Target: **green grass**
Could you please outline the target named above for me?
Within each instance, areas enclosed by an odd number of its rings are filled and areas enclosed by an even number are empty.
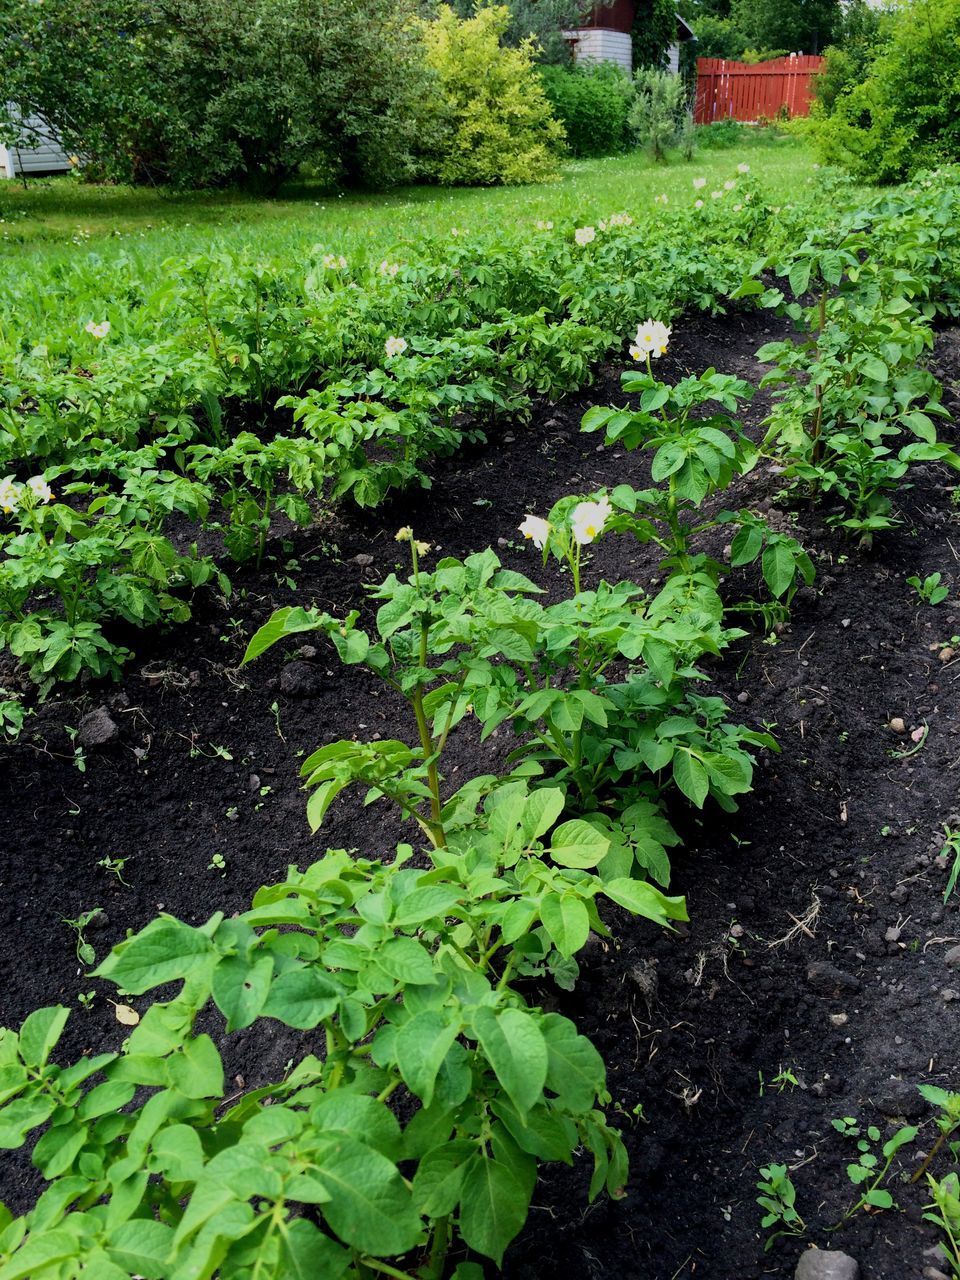
[[[408,187],[385,194],[334,195],[307,184],[285,190],[279,199],[267,200],[233,192],[171,194],[156,190],[89,186],[69,177],[32,181],[27,191],[16,182],[0,182],[0,258],[9,272],[11,260],[26,270],[62,258],[76,260],[78,249],[95,251],[107,265],[112,256],[135,252],[148,272],[169,256],[184,256],[219,246],[236,248],[253,243],[265,254],[294,253],[317,244],[348,255],[355,248],[388,250],[432,230],[446,234],[453,225],[472,231],[500,219],[511,223],[544,219],[591,222],[615,212],[648,209],[656,196],[665,193],[672,208],[695,199],[692,178],[706,177],[705,197],[746,162],[772,199],[785,202],[800,195],[813,173],[813,155],[798,139],[768,135],[727,150],[703,150],[691,161],[656,166],[642,153],[566,164],[560,182],[519,188],[463,189]]]

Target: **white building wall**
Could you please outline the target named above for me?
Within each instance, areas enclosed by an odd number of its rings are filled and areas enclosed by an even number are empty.
[[[680,47],[679,43],[674,43],[669,46],[667,52],[667,70],[674,74],[679,74],[679,69]]]
[[[601,28],[586,28],[575,31],[576,43],[575,57],[577,62],[584,63],[613,62],[620,66],[628,75],[632,73],[632,43],[630,34]]]
[[[36,120],[29,120],[25,123],[40,135],[36,145],[18,148],[10,142],[0,142],[0,177],[13,178],[21,174],[61,172],[69,171],[71,166],[68,158],[53,135]]]

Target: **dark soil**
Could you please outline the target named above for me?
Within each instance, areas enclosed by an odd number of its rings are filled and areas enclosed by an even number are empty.
[[[544,1170],[526,1230],[508,1253],[503,1274],[525,1280],[556,1274],[647,1280],[789,1276],[808,1241],[853,1254],[865,1280],[920,1280],[937,1235],[921,1218],[925,1189],[891,1182],[902,1211],[857,1216],[840,1232],[825,1234],[854,1196],[843,1169],[854,1152],[829,1121],[850,1114],[890,1135],[900,1114],[924,1125],[904,1169],[932,1143],[933,1121],[914,1086],[924,1082],[960,1089],[960,976],[942,958],[960,939],[959,891],[944,908],[943,823],[960,824],[960,660],[940,662],[937,645],[960,631],[960,532],[945,473],[930,468],[897,496],[902,525],[865,552],[837,537],[816,509],[797,513],[797,534],[817,559],[818,582],[797,597],[791,623],[771,639],[752,634],[709,671],[713,685],[752,727],[774,723],[782,754],[761,753],[754,791],[735,814],[680,815],[687,846],[675,859],[674,891],[686,893],[692,922],[672,937],[621,916],[612,942],[592,945],[574,994],[543,993],[593,1038],[609,1066],[609,1087],[632,1159],[628,1198],[586,1205],[584,1164]],[[388,855],[404,831],[390,810],[348,793],[332,808],[320,840],[309,835],[297,772],[300,755],[339,736],[411,736],[400,705],[357,668],[340,668],[327,650],[279,653],[237,670],[247,637],[275,606],[297,601],[337,612],[364,606],[365,587],[402,563],[393,532],[405,523],[444,553],[460,556],[493,544],[505,562],[556,588],[556,576],[514,532],[527,511],[544,514],[558,497],[624,481],[643,484],[643,462],[578,431],[586,406],[621,400],[617,368],[606,368],[584,395],[547,407],[488,447],[439,466],[431,489],[375,513],[353,514],[273,542],[274,561],[261,572],[237,572],[229,605],[199,601],[193,625],[137,638],[138,655],[121,686],[68,690],[35,711],[18,746],[0,749],[0,809],[4,817],[0,1024],[16,1025],[34,1008],[97,991],[91,1009],[73,1014],[62,1049],[65,1056],[119,1046],[125,1033],[106,998],[111,989],[83,977],[68,919],[102,908],[86,936],[99,953],[163,909],[192,922],[248,907],[253,891],[329,845]],[[781,331],[770,317],[745,314],[683,325],[659,371],[669,379],[710,365],[758,381],[754,350]],[[756,1187],[758,1166],[789,1163],[810,1235],[764,1252]],[[261,1026],[224,1041],[227,1070],[251,1088],[274,1077],[294,1051],[290,1032],[265,1040]],[[598,544],[587,576],[652,581],[657,570],[647,548],[610,536]],[[509,745],[504,736],[482,748],[464,731],[448,758],[456,782],[495,766]],[[115,741],[78,754],[69,730],[102,705],[119,729]],[[770,509],[778,478],[762,464],[723,504]],[[956,413],[960,332],[940,334],[934,363]],[[22,1210],[37,1178],[21,1156],[8,1156],[0,1196]],[[937,609],[921,605],[905,578],[942,572],[952,597]],[[768,405],[759,395],[749,411],[756,424]],[[123,859],[122,880],[98,863]],[[926,725],[929,731],[919,751],[909,733]],[[783,1069],[798,1083],[772,1083]]]

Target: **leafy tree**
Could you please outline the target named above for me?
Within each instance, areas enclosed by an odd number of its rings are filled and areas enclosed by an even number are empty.
[[[437,20],[423,23],[428,65],[437,77],[438,90],[434,98],[429,123],[436,143],[421,160],[421,173],[446,184],[479,185],[541,181],[556,175],[557,153],[565,140],[562,127],[555,119],[535,65],[534,41],[526,40],[514,49],[502,43],[512,18],[505,4],[480,8],[472,19],[460,20],[449,5],[441,5]]]
[[[639,146],[647,147],[655,161],[664,161],[668,148],[676,145],[681,137],[687,112],[686,88],[680,76],[655,68],[644,68],[635,73],[635,99],[629,115],[629,126]]]
[[[842,13],[840,0],[734,0],[730,14],[737,26],[745,33],[751,47],[760,50],[786,50],[797,53],[816,54],[830,44],[839,28]]]
[[[634,69],[649,67],[661,68],[666,65],[667,50],[677,39],[676,7],[673,0],[638,0],[633,28],[631,33]]]
[[[844,9],[836,44],[826,49],[824,70],[814,84],[819,111],[829,115],[841,95],[865,80],[874,61],[886,44],[892,31],[889,13],[872,8],[865,0],[849,0]]]
[[[813,124],[814,136],[824,160],[842,165],[859,178],[882,182],[898,181],[920,169],[960,159],[960,0],[912,0],[887,20],[887,43],[872,61],[864,81],[838,93],[829,116],[824,115]]]
[[[199,186],[251,181],[272,188],[307,161],[339,181],[380,185],[412,174],[412,153],[429,84],[414,0],[44,0],[0,0],[0,102],[14,102],[45,120],[96,174],[122,179]]]

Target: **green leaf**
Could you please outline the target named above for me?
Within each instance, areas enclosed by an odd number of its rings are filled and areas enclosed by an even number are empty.
[[[25,1019],[19,1034],[19,1052],[23,1062],[28,1066],[38,1068],[45,1065],[52,1050],[59,1040],[70,1014],[70,1009],[60,1006],[37,1009]]]
[[[709,791],[709,779],[706,769],[688,750],[680,749],[674,755],[672,765],[673,777],[680,791],[698,807],[702,807]]]
[[[414,1201],[420,1213],[429,1218],[435,1219],[452,1213],[461,1197],[464,1170],[467,1163],[477,1152],[477,1142],[463,1140],[455,1140],[433,1149],[422,1158],[414,1176],[412,1187]]]
[[[554,861],[563,866],[582,869],[591,868],[600,863],[608,851],[610,844],[610,840],[595,827],[581,819],[573,819],[562,824],[554,831],[551,840],[550,855]]]
[[[346,1272],[352,1260],[348,1251],[324,1234],[311,1222],[301,1217],[287,1223],[281,1227],[281,1233],[284,1268],[282,1273],[287,1280],[336,1280]]]
[[[245,665],[254,660],[279,641],[294,633],[319,629],[323,624],[300,607],[286,607],[275,611],[269,620],[255,632],[249,643],[240,664]]]
[[[864,1198],[865,1203],[880,1209],[889,1209],[893,1207],[894,1201],[890,1192],[879,1188],[875,1188],[868,1191]]]
[[[558,894],[547,892],[540,901],[540,918],[556,948],[564,958],[572,956],[584,946],[589,933],[589,917],[587,909],[581,899],[571,893]]]
[[[779,598],[789,589],[796,575],[796,558],[788,545],[778,540],[766,548],[763,554],[761,564],[764,580],[775,598]]]
[[[111,1232],[107,1244],[110,1259],[128,1271],[140,1274],[147,1280],[165,1280],[170,1272],[169,1256],[172,1248],[174,1234],[172,1228],[149,1218],[138,1218],[124,1221]]]
[[[533,791],[524,799],[521,814],[521,828],[526,842],[531,843],[549,830],[563,811],[565,800],[564,792],[557,788],[541,788]]]
[[[28,1280],[40,1274],[42,1269],[83,1254],[83,1249],[72,1232],[61,1229],[55,1229],[45,1232],[31,1233],[10,1260],[0,1268],[0,1280]]]
[[[557,1094],[565,1108],[576,1114],[584,1114],[594,1107],[597,1095],[605,1087],[605,1068],[600,1055],[590,1040],[578,1033],[574,1024],[560,1015],[551,1013],[543,1016],[539,1022],[548,1053],[547,1087]]]
[[[389,976],[401,982],[422,985],[430,985],[436,977],[433,960],[427,949],[414,939],[406,937],[393,937],[376,950],[375,957],[378,964]]]
[[[524,1114],[541,1099],[547,1072],[548,1060],[547,1048],[537,1022],[531,1014],[517,1009],[507,1009],[496,1015],[488,1006],[479,1006],[473,1013],[473,1028],[482,1049],[498,1079],[519,1112]]]
[[[260,1016],[270,990],[270,982],[273,972],[273,957],[262,953],[251,962],[240,956],[227,957],[220,962],[214,971],[212,979],[212,996],[218,1007],[227,1018],[226,1031],[230,1032],[247,1027]]]
[[[667,896],[647,882],[625,877],[606,882],[601,891],[610,899],[634,914],[651,920],[664,926],[671,920],[685,921],[689,919],[684,898]]]
[[[138,934],[118,945],[94,972],[97,977],[108,978],[129,994],[141,994],[148,990],[185,977],[208,961],[215,953],[209,938],[206,934],[167,915],[161,915]]]
[[[262,1011],[264,1016],[271,1017],[289,1026],[303,1030],[311,1029],[334,1012],[339,1002],[339,990],[333,982],[313,968],[298,968],[287,971],[274,980]]]
[[[376,1256],[402,1256],[416,1244],[420,1234],[420,1221],[410,1193],[394,1164],[381,1154],[354,1137],[338,1133],[334,1139],[321,1139],[318,1145],[316,1177],[321,1181],[332,1198],[319,1208],[331,1229],[348,1245]]]
[[[481,1155],[476,1155],[464,1171],[459,1227],[461,1235],[469,1247],[501,1264],[505,1250],[521,1229],[527,1217],[529,1198],[524,1188],[506,1165]]]
[[[429,1107],[432,1101],[436,1077],[450,1047],[458,1035],[458,1026],[441,1012],[428,1010],[415,1015],[399,1029],[396,1039],[397,1064],[407,1086],[420,1099],[425,1107]]]

